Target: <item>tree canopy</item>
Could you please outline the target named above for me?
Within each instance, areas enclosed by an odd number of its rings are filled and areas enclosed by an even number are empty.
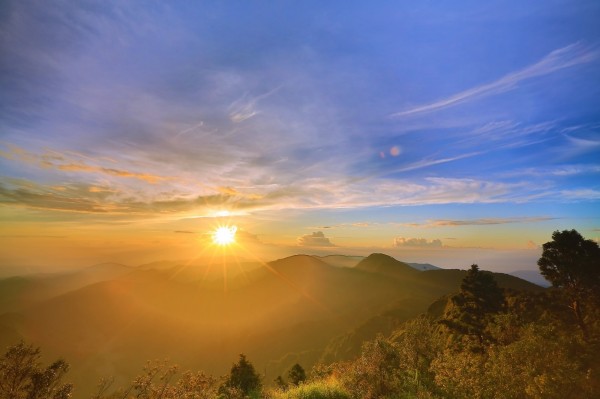
[[[448,327],[462,334],[474,336],[482,343],[484,336],[484,330],[489,316],[499,312],[504,308],[504,296],[502,291],[498,286],[492,274],[480,271],[478,265],[473,264],[461,284],[459,293],[451,297],[450,306],[447,308],[443,322]]]
[[[571,308],[581,329],[586,333],[586,325],[583,304],[592,300],[597,296],[600,289],[600,248],[596,242],[584,238],[575,230],[563,230],[552,233],[552,241],[543,244],[543,252],[538,262],[541,274],[556,288],[562,289],[571,301]]]
[[[306,374],[304,369],[297,363],[292,366],[288,373],[288,376],[290,383],[297,386],[298,385],[306,380]]]
[[[538,265],[543,276],[555,287],[564,288],[576,294],[600,288],[600,248],[596,242],[584,238],[575,230],[565,230],[563,231],[555,231],[552,235],[552,241],[543,244],[543,252],[541,257],[538,261]]]
[[[70,397],[73,389],[72,384],[62,384],[61,380],[70,367],[64,360],[60,359],[43,369],[40,363],[41,353],[39,348],[21,342],[8,348],[6,352],[0,359],[0,398],[5,399],[66,399]]]
[[[233,388],[233,389],[241,391],[245,396],[259,391],[262,385],[261,379],[259,375],[256,371],[253,365],[249,362],[244,354],[240,354],[239,361],[232,366],[230,373],[224,385],[225,389]]]

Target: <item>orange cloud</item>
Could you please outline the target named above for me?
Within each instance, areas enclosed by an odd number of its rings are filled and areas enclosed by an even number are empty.
[[[256,200],[261,199],[265,196],[258,194],[241,192],[231,187],[217,187],[216,190],[222,194],[229,196],[236,197],[241,197],[247,199]]]
[[[93,172],[97,172],[119,177],[134,178],[145,181],[149,183],[154,184],[161,180],[165,180],[166,178],[161,176],[144,173],[131,172],[129,171],[111,168],[100,167],[92,166],[80,163],[81,164],[72,164],[58,165],[57,169],[65,171],[74,171]]]
[[[73,172],[82,172],[101,173],[113,176],[129,178],[133,178],[145,181],[151,184],[155,184],[160,181],[168,179],[167,177],[146,173],[142,173],[119,169],[90,165],[79,160],[73,161],[55,151],[48,151],[43,154],[39,154],[33,153],[12,144],[7,144],[9,151],[0,150],[0,156],[10,160],[17,160],[22,162],[36,165],[42,168]]]

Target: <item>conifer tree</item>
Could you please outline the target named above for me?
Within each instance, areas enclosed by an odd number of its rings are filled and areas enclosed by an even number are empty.
[[[289,381],[294,385],[298,385],[306,380],[306,374],[304,369],[297,363],[292,366],[293,367],[289,370],[288,375]]]
[[[256,371],[253,365],[249,362],[244,354],[240,354],[239,362],[232,366],[230,373],[223,387],[226,390],[230,388],[235,390],[239,390],[243,395],[248,395],[256,393],[260,390],[262,385],[260,376]]]
[[[476,337],[480,344],[483,344],[485,336],[485,328],[490,316],[499,312],[503,309],[505,302],[503,292],[498,286],[492,274],[487,272],[481,272],[477,264],[473,264],[461,284],[460,292],[451,298],[451,306],[447,308],[444,319],[441,322],[453,330],[463,334]]]

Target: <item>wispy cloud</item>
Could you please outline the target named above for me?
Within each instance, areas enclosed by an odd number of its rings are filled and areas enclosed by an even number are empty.
[[[409,172],[427,168],[433,166],[445,164],[477,156],[483,154],[483,151],[477,151],[444,158],[425,158],[411,163],[405,164],[399,166],[382,169],[376,172],[364,175],[350,179],[349,181],[353,183],[363,181],[377,177],[381,177],[399,173]]]
[[[561,190],[560,194],[563,199],[575,201],[581,201],[600,200],[600,190],[593,189],[589,189],[581,188],[583,189]]]
[[[430,248],[442,248],[442,240],[438,239],[429,240],[424,238],[412,238],[396,237],[393,241],[393,247],[407,247]]]
[[[94,172],[107,174],[112,176],[128,178],[133,178],[145,181],[149,183],[154,184],[162,180],[166,179],[165,177],[144,173],[133,172],[124,170],[94,166],[83,164],[64,164],[56,166],[58,170],[73,172]]]
[[[554,217],[541,216],[543,217],[526,217],[504,218],[485,218],[473,219],[459,220],[447,219],[433,220],[421,225],[417,224],[412,226],[433,227],[475,226],[490,225],[512,224],[517,223],[535,223],[557,219]]]
[[[343,223],[335,224],[324,226],[315,226],[307,227],[307,229],[316,229],[321,230],[325,229],[344,228],[369,228],[376,227],[381,224],[377,222],[350,222],[348,223]]]
[[[386,174],[391,173],[395,173],[412,171],[429,167],[431,166],[443,164],[476,156],[482,154],[482,152],[473,152],[459,155],[452,157],[436,159],[424,159],[420,161],[411,164],[387,171]]]
[[[596,150],[600,147],[600,139],[596,138],[585,138],[575,137],[571,135],[565,135],[567,138],[573,145],[576,149],[576,152],[585,152],[589,151]]]
[[[428,104],[418,106],[392,114],[393,117],[400,117],[443,109],[476,99],[504,92],[515,89],[519,83],[525,80],[549,74],[563,69],[593,61],[598,57],[598,51],[585,46],[579,43],[573,43],[573,44],[554,50],[536,63],[518,71],[508,74],[493,82],[479,86],[463,91],[444,99]]]
[[[531,168],[523,169],[502,173],[501,176],[512,177],[534,176],[537,177],[567,177],[586,174],[595,174],[600,173],[600,165],[573,164],[571,165],[567,165],[551,168]]]
[[[37,154],[18,147],[13,145],[9,145],[9,151],[4,150],[0,150],[0,156],[10,160],[16,160],[35,165],[42,168],[54,169],[67,172],[82,172],[99,173],[117,177],[132,178],[144,181],[153,184],[169,178],[163,176],[147,173],[143,173],[108,167],[92,165],[86,163],[79,159],[71,159],[67,153],[61,154],[56,151],[47,151],[43,154]]]
[[[128,217],[160,218],[167,216],[185,215],[191,213],[218,217],[219,213],[214,211],[225,209],[234,209],[239,211],[269,209],[270,203],[227,194],[198,195],[187,197],[172,194],[162,198],[156,197],[145,200],[133,198],[129,192],[116,192],[112,190],[94,190],[92,186],[84,184],[71,184],[67,186],[52,187],[25,181],[5,181],[0,182],[0,204],[29,208],[82,213],[107,214]]]
[[[520,122],[508,121],[493,121],[464,134],[462,139],[456,143],[461,144],[465,143],[473,145],[485,145],[488,149],[491,142],[495,144],[490,150],[514,148],[522,147],[542,142],[552,138],[551,134],[558,125],[557,121],[548,121],[532,124],[525,124]]]
[[[240,123],[257,115],[259,112],[257,108],[257,105],[259,101],[268,97],[277,92],[282,86],[279,86],[265,93],[252,98],[247,98],[246,95],[232,103],[229,108],[230,110],[229,117],[232,122],[236,123]]]
[[[73,195],[75,191],[71,190],[67,192],[58,192],[47,190],[37,190],[33,188],[24,187],[13,189],[8,188],[0,184],[0,204],[26,207],[36,209],[90,213],[106,213],[110,211],[115,211],[115,207],[110,207],[105,203],[96,199],[79,195],[80,196]]]
[[[1,201],[11,206],[121,215],[192,217],[214,217],[224,210],[245,213],[284,209],[305,210],[448,204],[526,202],[551,198],[556,201],[597,198],[593,186],[557,188],[550,177],[575,175],[575,170],[557,172],[548,178],[525,183],[518,174],[509,175],[511,167],[538,167],[537,163],[520,162],[531,154],[516,153],[494,159],[494,151],[528,145],[556,136],[580,151],[597,151],[596,136],[561,126],[562,122],[523,121],[509,110],[495,119],[483,111],[467,116],[406,119],[400,129],[394,120],[381,120],[382,104],[396,101],[396,89],[408,83],[390,84],[375,62],[361,62],[369,55],[356,53],[358,63],[314,51],[322,35],[305,35],[293,46],[277,32],[266,29],[260,50],[237,52],[240,43],[229,38],[198,34],[198,26],[214,26],[202,18],[212,14],[200,6],[193,17],[174,6],[139,8],[112,2],[96,11],[76,6],[68,16],[46,3],[16,2],[5,33],[10,45],[1,65],[7,65],[14,88],[0,96],[13,116],[13,105],[21,108],[19,121],[2,130],[3,139],[21,147],[0,146],[1,165],[5,176],[30,178],[32,185],[3,185]],[[577,43],[551,52],[538,62],[485,85],[475,87],[436,102],[400,112],[396,116],[417,114],[449,107],[517,87],[520,82],[597,59],[597,50]],[[352,37],[339,36],[341,47],[358,50]],[[243,32],[254,34],[244,18],[238,21]],[[494,61],[482,60],[481,67],[494,71]],[[439,87],[422,87],[430,93],[438,93]],[[575,123],[594,127],[582,117]],[[538,151],[543,155],[559,140]],[[41,98],[52,99],[40,106],[36,101]],[[227,19],[226,6],[220,16]],[[385,160],[377,156],[384,149]],[[272,21],[266,13],[264,23]]]

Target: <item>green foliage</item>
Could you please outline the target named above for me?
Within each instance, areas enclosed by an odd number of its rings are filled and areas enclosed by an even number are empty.
[[[262,386],[261,378],[255,370],[254,366],[249,362],[244,354],[240,354],[239,362],[233,365],[230,372],[225,381],[219,389],[221,396],[225,398],[235,398],[240,394],[245,396],[248,395],[255,395],[259,393]]]
[[[383,398],[397,391],[401,384],[401,359],[395,344],[391,341],[387,340],[380,336],[374,341],[365,343],[360,357],[352,363],[346,374],[342,377],[342,381],[353,397],[367,399]]]
[[[464,398],[487,399],[600,398],[600,305],[598,298],[596,247],[572,230],[553,234],[554,242],[546,244],[540,263],[555,280],[554,288],[546,290],[512,289],[501,291],[491,273],[483,272],[474,264],[468,272],[461,271],[454,284],[462,279],[459,293],[436,301],[428,316],[417,317],[400,324],[402,318],[396,316],[394,323],[368,323],[369,334],[377,329],[393,333],[388,337],[381,335],[364,343],[359,355],[351,360],[314,366],[308,381],[304,370],[297,362],[287,373],[289,386],[280,375],[275,381],[278,388],[262,391],[261,377],[243,354],[231,368],[230,373],[219,380],[201,372],[179,373],[177,367],[164,362],[149,362],[128,388],[107,394],[111,380],[102,381],[93,399],[239,399],[258,398],[281,399],[418,399]],[[73,387],[60,382],[69,367],[62,359],[45,368],[40,366],[40,350],[22,343],[9,349],[0,360],[0,399],[68,399]],[[578,333],[581,328],[573,301],[579,301],[576,305],[585,324],[585,334]]]
[[[274,381],[278,389],[279,389],[283,391],[287,390],[288,386],[288,385],[283,379],[281,376],[278,376]]]
[[[98,392],[92,397],[94,399],[212,399],[217,397],[217,381],[214,377],[207,375],[200,371],[195,372],[187,371],[177,378],[178,371],[178,367],[170,364],[166,361],[149,361],[144,368],[141,374],[136,377],[127,389],[121,389],[107,396],[105,394],[112,384],[112,380],[102,380],[98,387]]]
[[[274,399],[351,399],[350,395],[347,391],[338,381],[331,379],[327,380],[313,381],[289,389],[288,391],[279,391],[272,393],[271,398]]]
[[[533,325],[526,325],[522,330],[519,339],[508,345],[491,348],[485,367],[489,393],[500,392],[497,397],[506,399],[531,398],[539,399],[548,398],[576,398],[587,397],[583,389],[586,372],[580,366],[579,362],[569,352],[573,345],[566,337],[556,334],[552,327]]]
[[[459,293],[451,297],[450,306],[446,310],[442,322],[453,331],[469,336],[477,338],[478,344],[482,345],[487,337],[485,330],[488,322],[491,316],[499,312],[504,308],[505,302],[503,292],[498,286],[492,274],[480,271],[477,265],[473,264],[461,284]]]
[[[600,287],[600,248],[596,242],[585,239],[575,230],[565,230],[561,231],[555,231],[552,235],[553,240],[544,244],[542,256],[538,261],[538,265],[543,276],[555,287],[564,288],[575,293],[590,291]]]
[[[431,363],[443,349],[443,342],[440,338],[438,324],[428,317],[421,316],[404,324],[393,336],[396,348],[401,359],[400,364],[402,379],[402,388],[403,392],[418,395],[430,390],[434,384],[434,375],[430,369]]]
[[[486,398],[482,370],[484,369],[485,361],[484,354],[468,350],[458,351],[448,348],[441,353],[432,361],[431,370],[435,376],[435,381],[437,388],[441,390],[446,398],[471,398],[473,399]]]
[[[561,231],[555,231],[552,236],[553,240],[544,244],[542,255],[538,261],[538,265],[542,274],[554,287],[562,289],[571,301],[571,307],[578,324],[585,335],[587,335],[585,304],[598,305],[598,292],[600,292],[600,248],[596,242],[584,239],[576,230],[565,230]]]
[[[304,369],[297,363],[292,366],[288,373],[288,378],[291,384],[298,386],[298,385],[306,380],[306,374]]]
[[[19,344],[9,347],[6,352],[0,359],[0,399],[66,399],[71,397],[73,388],[71,384],[62,384],[61,380],[69,369],[69,365],[62,359],[56,361],[46,368],[41,368],[40,361],[40,349],[21,342]]]

